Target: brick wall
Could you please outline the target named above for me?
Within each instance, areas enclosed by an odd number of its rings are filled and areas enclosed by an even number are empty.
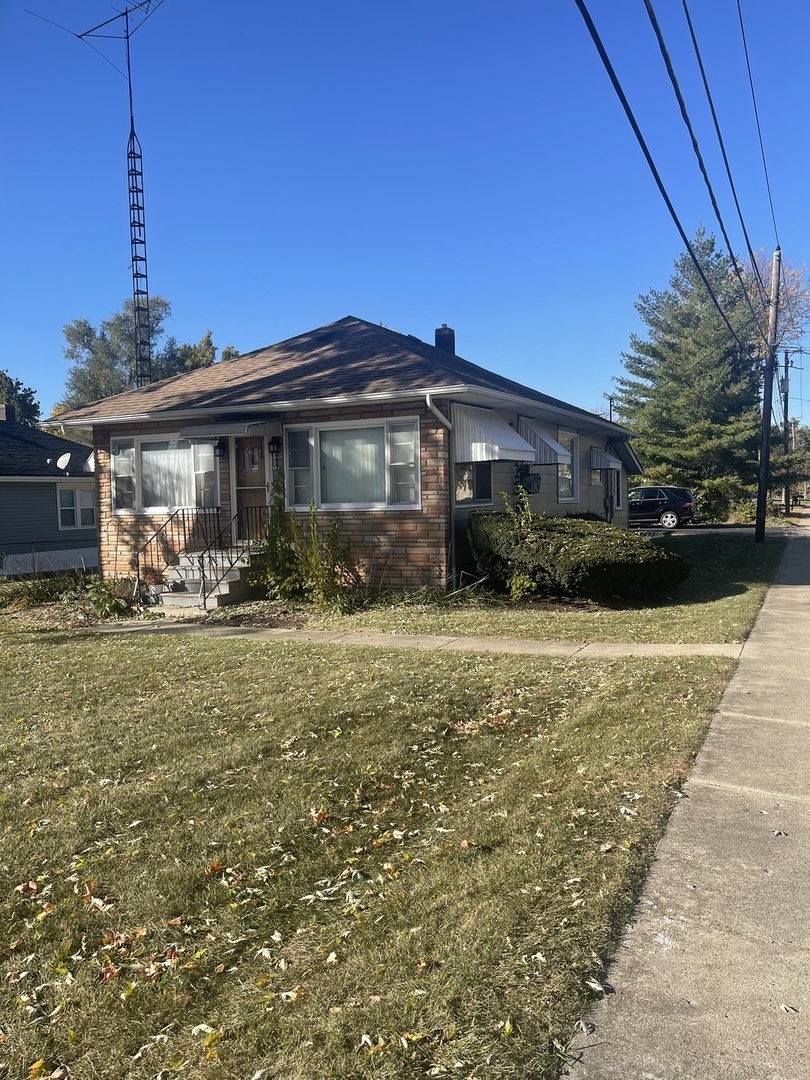
[[[429,409],[413,405],[400,407],[350,408],[284,414],[284,424],[415,416],[420,419],[421,508],[414,510],[356,510],[318,513],[318,522],[326,531],[335,519],[340,521],[342,538],[349,543],[351,556],[362,576],[370,584],[394,588],[413,588],[425,585],[444,586],[449,578],[449,464],[448,433]],[[135,553],[165,522],[167,515],[111,514],[110,436],[157,435],[170,429],[149,423],[135,428],[95,429],[97,503],[99,510],[100,569],[103,575],[132,575]],[[228,459],[219,459],[220,501],[223,525],[234,512]]]

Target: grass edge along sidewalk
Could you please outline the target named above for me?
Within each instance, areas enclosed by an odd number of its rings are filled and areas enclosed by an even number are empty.
[[[74,636],[6,635],[6,694],[2,708],[3,826],[0,838],[2,953],[0,1056],[10,1077],[58,1075],[150,1080],[184,1073],[198,1078],[461,1076],[546,1080],[559,1073],[572,1032],[626,918],[660,832],[733,665],[721,659],[575,661],[504,656],[422,654],[198,638]]]

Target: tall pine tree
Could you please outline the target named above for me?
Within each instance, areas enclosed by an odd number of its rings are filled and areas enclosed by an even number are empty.
[[[704,508],[718,514],[756,481],[760,422],[759,390],[762,341],[729,258],[716,250],[715,239],[700,231],[692,246],[718,301],[745,348],[740,347],[713,302],[689,254],[684,254],[677,260],[669,289],[661,292],[653,290],[641,297],[636,306],[647,331],[647,336],[631,335],[629,351],[621,356],[627,375],[616,380],[618,409],[624,423],[638,435],[634,445],[645,468],[647,480],[690,487],[702,497]]]

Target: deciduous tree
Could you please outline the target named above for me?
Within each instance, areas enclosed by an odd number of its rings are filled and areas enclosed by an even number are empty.
[[[86,318],[75,319],[63,328],[66,344],[64,350],[65,357],[70,362],[63,399],[54,407],[56,413],[75,408],[134,387],[135,347],[133,302],[126,299],[121,310],[95,327]],[[164,297],[157,295],[150,299],[152,374],[155,381],[216,363],[218,350],[213,342],[212,331],[208,329],[197,344],[180,343],[172,335],[161,345],[166,323],[171,314],[171,305]],[[236,355],[236,350],[230,345],[223,349],[223,359]]]
[[[33,425],[40,419],[40,406],[36,398],[36,392],[22,383],[19,379],[14,378],[4,369],[0,369],[0,402],[13,406],[16,422],[26,425]]]

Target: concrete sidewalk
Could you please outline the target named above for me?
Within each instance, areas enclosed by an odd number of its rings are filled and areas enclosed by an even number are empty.
[[[632,656],[718,656],[739,659],[744,647],[741,643],[685,643],[663,644],[635,643],[600,643],[532,640],[520,638],[446,636],[421,634],[415,635],[375,632],[348,632],[267,628],[228,624],[213,625],[196,622],[176,622],[167,620],[105,623],[86,628],[93,633],[185,636],[203,636],[211,638],[243,637],[261,641],[298,641],[316,644],[337,644],[358,647],[408,648],[431,651],[488,652],[560,657],[595,658],[618,658]]]
[[[792,539],[707,736],[681,800],[673,812],[630,927],[607,974],[608,994],[590,1010],[588,1033],[578,1036],[574,1047],[579,1059],[566,1074],[577,1080],[807,1080],[810,1076],[810,529],[805,525]]]

